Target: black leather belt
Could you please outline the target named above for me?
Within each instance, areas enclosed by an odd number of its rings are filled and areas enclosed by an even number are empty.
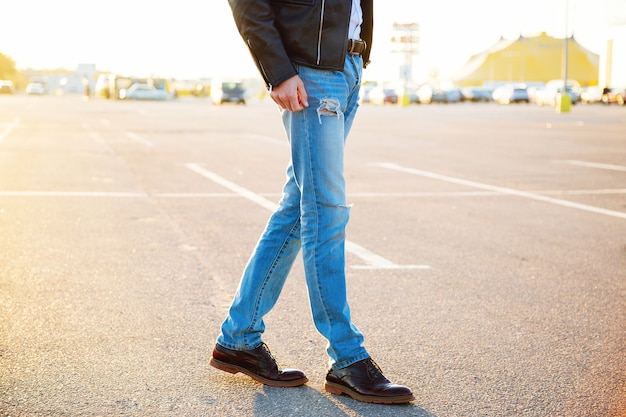
[[[348,41],[347,53],[351,55],[356,55],[360,56],[361,55],[365,52],[366,46],[366,42],[362,40],[358,40],[350,39]]]

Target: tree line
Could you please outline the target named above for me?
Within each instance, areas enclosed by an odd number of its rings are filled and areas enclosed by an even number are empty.
[[[15,61],[10,57],[4,54],[0,53],[0,80],[8,80],[12,81],[18,91],[24,89],[28,81],[27,77],[21,72],[17,69]]]
[[[4,55],[5,54],[0,53],[0,79],[7,80],[14,80],[18,73],[16,66],[15,61],[8,56]]]

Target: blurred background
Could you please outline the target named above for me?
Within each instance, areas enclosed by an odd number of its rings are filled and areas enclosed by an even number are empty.
[[[494,96],[496,88],[527,89],[528,101],[535,101],[538,90],[560,88],[552,80],[570,78],[575,100],[581,101],[581,94],[588,89],[592,101],[618,101],[626,87],[626,0],[442,0],[436,1],[386,0],[375,2],[375,36],[372,63],[365,73],[364,102],[395,103],[400,94],[416,103],[481,99],[500,100]],[[264,90],[256,69],[235,27],[227,0],[180,0],[175,3],[156,4],[152,2],[111,0],[95,4],[77,0],[24,0],[4,4],[0,29],[0,89],[6,93],[53,94],[83,93],[91,97],[167,99],[184,96],[211,97],[211,83],[236,82],[247,97],[262,97]],[[167,94],[148,92],[146,86],[128,96],[127,91],[135,83],[146,84]],[[215,101],[246,102],[236,95],[214,98]],[[512,93],[500,102],[526,100],[512,97]],[[567,48],[568,60],[563,60]]]

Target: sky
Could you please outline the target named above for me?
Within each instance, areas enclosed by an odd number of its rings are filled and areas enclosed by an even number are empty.
[[[154,76],[188,79],[230,76],[235,77],[258,77],[257,71],[236,29],[227,0],[178,0],[174,2],[157,2],[142,0],[108,0],[104,2],[88,2],[84,0],[14,0],[3,6],[3,18],[0,27],[0,52],[12,58],[19,69],[74,68],[79,64],[95,64],[98,70],[138,76]],[[601,54],[612,26],[626,24],[626,0],[375,0],[375,29],[372,62],[363,76],[368,79],[391,80],[398,78],[400,64],[404,62],[404,55],[392,51],[393,23],[419,23],[419,51],[413,60],[414,78],[422,79],[437,73],[441,79],[449,78],[465,64],[471,56],[490,47],[502,37],[506,39],[535,35],[544,32],[556,37],[572,34],[585,48]]]

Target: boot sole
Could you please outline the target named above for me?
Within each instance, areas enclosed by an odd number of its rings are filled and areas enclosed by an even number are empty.
[[[227,362],[220,361],[212,357],[209,363],[214,368],[233,374],[242,373],[250,377],[256,381],[269,386],[280,387],[295,387],[300,386],[309,381],[307,377],[290,381],[278,381],[265,378],[239,366],[226,363]]]
[[[325,381],[324,387],[327,392],[337,395],[345,394],[356,400],[369,403],[386,404],[402,404],[407,403],[415,399],[414,395],[394,396],[387,397],[377,396],[370,396],[361,394],[345,386]]]

